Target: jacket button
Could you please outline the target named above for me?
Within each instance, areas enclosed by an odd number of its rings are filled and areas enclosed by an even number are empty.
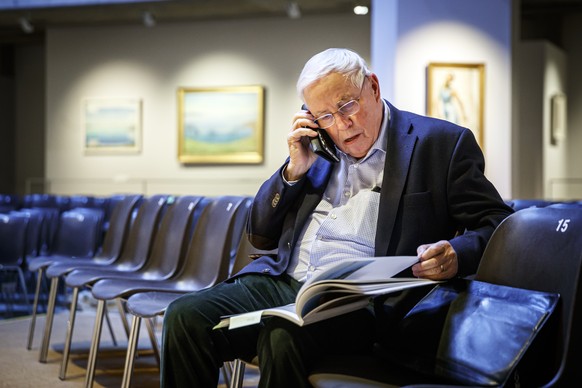
[[[278,204],[280,199],[280,194],[278,193],[277,192],[272,200],[271,205],[274,209]]]

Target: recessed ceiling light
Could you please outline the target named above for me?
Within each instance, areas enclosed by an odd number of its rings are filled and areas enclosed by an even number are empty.
[[[369,11],[367,6],[355,6],[353,12],[357,15],[364,15],[368,14],[368,10]]]

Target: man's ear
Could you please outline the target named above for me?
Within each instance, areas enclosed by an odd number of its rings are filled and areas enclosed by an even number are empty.
[[[368,77],[370,81],[370,86],[376,101],[378,101],[381,97],[379,81],[377,76],[373,73],[371,73]]]

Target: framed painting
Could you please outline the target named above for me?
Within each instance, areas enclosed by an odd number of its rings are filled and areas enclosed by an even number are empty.
[[[430,63],[428,67],[427,82],[427,114],[433,117],[440,118],[471,129],[474,133],[477,141],[483,150],[484,143],[484,64],[436,63]]]
[[[257,164],[263,162],[264,154],[263,150],[264,136],[264,88],[260,86],[239,86],[237,87],[202,88],[179,88],[178,93],[178,144],[178,158],[181,163],[188,164]]]
[[[550,141],[552,145],[557,145],[561,141],[562,141],[566,138],[567,122],[567,99],[565,94],[561,93],[556,93],[551,98],[551,112]]]
[[[86,154],[134,153],[140,152],[141,147],[141,100],[130,98],[89,98],[84,100],[83,105],[84,149]]]

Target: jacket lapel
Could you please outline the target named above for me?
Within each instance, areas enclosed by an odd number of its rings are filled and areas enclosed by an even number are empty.
[[[411,124],[409,120],[403,117],[402,113],[389,103],[388,104],[390,111],[390,119],[387,136],[387,140],[386,155],[384,169],[384,175],[381,192],[379,208],[379,212],[375,242],[375,256],[384,256],[389,254],[389,248],[402,195],[407,178],[413,151],[417,140],[416,136],[411,134]]]

